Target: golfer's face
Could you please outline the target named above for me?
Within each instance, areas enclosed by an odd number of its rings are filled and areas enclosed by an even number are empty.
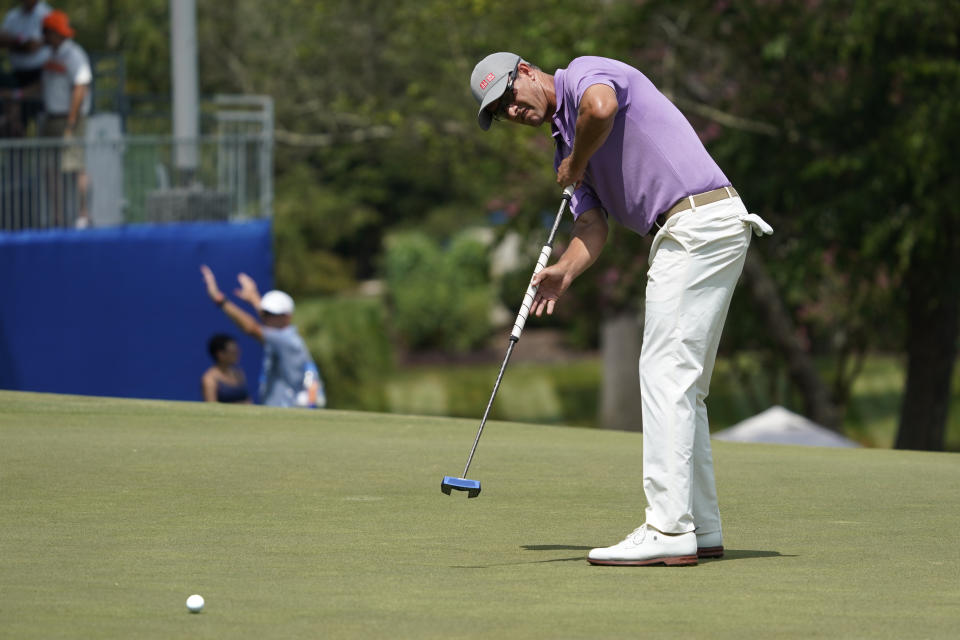
[[[512,84],[499,99],[491,104],[488,109],[496,119],[506,120],[520,124],[536,127],[543,123],[546,111],[546,100],[542,91],[538,91],[539,86],[531,80],[531,74],[528,68],[519,67],[515,78]]]

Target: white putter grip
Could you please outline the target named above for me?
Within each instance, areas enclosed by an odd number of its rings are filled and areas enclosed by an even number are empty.
[[[515,340],[519,340],[521,334],[530,311],[530,309],[538,287],[529,285],[524,297],[522,305],[515,322],[514,327],[511,333],[511,338]],[[546,244],[542,250],[533,273],[534,276],[540,272],[546,265],[552,252],[552,247]]]

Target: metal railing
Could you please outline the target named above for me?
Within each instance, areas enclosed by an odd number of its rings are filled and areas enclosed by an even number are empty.
[[[272,215],[272,137],[269,132],[223,134],[179,141],[169,136],[118,136],[119,127],[99,127],[92,117],[83,139],[33,138],[0,139],[0,231],[82,226],[106,226],[137,223],[263,218]],[[189,151],[191,169],[178,168],[184,150]]]

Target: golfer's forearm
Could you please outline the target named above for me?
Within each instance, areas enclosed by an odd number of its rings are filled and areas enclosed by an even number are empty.
[[[594,118],[585,119],[581,117],[577,121],[574,145],[571,154],[571,162],[575,167],[582,168],[586,166],[592,156],[602,145],[608,137],[613,125],[613,119],[605,120]]]
[[[574,278],[578,276],[593,264],[600,254],[606,242],[608,229],[606,221],[600,213],[595,211],[584,215],[576,222],[572,239],[569,246],[559,260],[557,264],[562,264]]]

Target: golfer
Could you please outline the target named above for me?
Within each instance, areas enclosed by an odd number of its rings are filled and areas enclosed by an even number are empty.
[[[763,236],[774,230],[757,215],[748,213],[737,191],[712,159],[683,115],[640,71],[619,61],[600,57],[580,57],[550,75],[513,53],[499,52],[485,57],[473,70],[470,89],[479,103],[478,124],[486,131],[496,119],[537,127],[549,122],[556,147],[554,166],[559,186],[578,185],[569,204],[575,221],[569,246],[556,263],[541,270],[531,281],[539,287],[531,308],[536,315],[551,314],[563,293],[597,258],[607,239],[609,216],[640,235],[655,234],[650,251],[640,372],[643,432],[643,485],[647,501],[645,521],[617,545],[590,550],[588,562],[606,565],[695,565],[700,557],[721,557],[724,550],[705,403],[722,328],[753,232]]]
[[[307,348],[292,321],[295,301],[283,291],[271,290],[261,296],[254,280],[244,273],[238,275],[239,287],[234,294],[252,306],[258,314],[260,321],[230,301],[221,291],[212,270],[205,265],[200,265],[209,298],[246,334],[256,339],[264,345],[263,370],[261,374],[260,395],[261,401],[267,406],[323,408],[326,403],[323,384],[316,366]]]

